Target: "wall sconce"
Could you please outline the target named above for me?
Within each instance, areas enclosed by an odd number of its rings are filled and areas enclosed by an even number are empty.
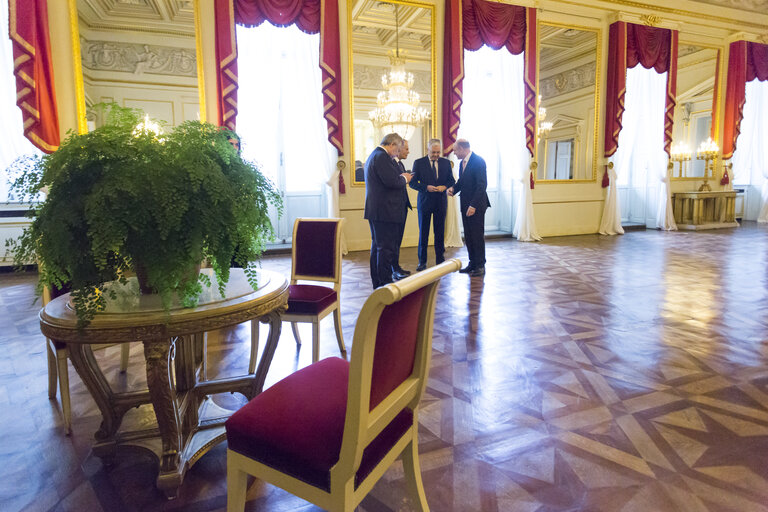
[[[692,157],[692,153],[690,149],[687,144],[683,142],[679,142],[679,143],[672,145],[670,159],[673,162],[679,162],[679,177],[684,177],[684,173],[683,162],[691,161]]]

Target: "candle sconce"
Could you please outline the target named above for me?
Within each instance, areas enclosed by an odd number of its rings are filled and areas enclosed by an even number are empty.
[[[674,164],[673,162],[679,162],[679,177],[685,177],[684,166],[684,162],[690,161],[692,157],[692,153],[686,143],[681,142],[672,146],[670,158],[670,170],[673,170]]]
[[[709,138],[707,140],[702,142],[697,151],[697,159],[705,161],[705,166],[703,179],[704,183],[699,187],[698,191],[711,191],[711,188],[708,183],[708,179],[714,176],[714,163],[719,152],[719,148],[716,142]]]

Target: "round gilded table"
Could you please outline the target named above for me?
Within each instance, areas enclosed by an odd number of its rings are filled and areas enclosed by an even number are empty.
[[[101,411],[102,423],[95,435],[94,453],[101,458],[113,458],[118,444],[132,444],[154,449],[160,461],[160,470],[156,485],[170,497],[175,496],[187,469],[205,453],[225,438],[223,423],[232,412],[217,406],[208,396],[216,393],[237,392],[250,399],[261,392],[280,334],[280,314],[287,306],[289,282],[277,273],[261,270],[256,273],[257,285],[252,287],[242,269],[233,268],[225,292],[221,294],[210,269],[202,270],[211,277],[211,287],[205,287],[196,307],[188,308],[175,303],[166,311],[157,295],[140,295],[135,278],[130,278],[127,284],[110,283],[105,286],[106,307],[84,328],[77,328],[77,319],[68,293],[47,304],[40,312],[41,331],[47,338],[66,344],[73,365]],[[255,320],[270,324],[270,332],[257,368],[244,375],[207,381],[205,369],[205,332]],[[92,346],[97,344],[143,342],[148,390],[114,392],[94,359]],[[157,422],[132,431],[119,430],[126,411],[145,404],[152,404]],[[258,334],[252,336],[253,352],[257,350]],[[252,331],[259,332],[256,323]]]

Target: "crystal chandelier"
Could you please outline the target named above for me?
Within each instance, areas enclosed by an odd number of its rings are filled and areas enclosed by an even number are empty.
[[[369,118],[376,129],[383,133],[397,133],[407,141],[411,138],[416,128],[422,125],[429,115],[427,110],[419,106],[420,100],[419,94],[412,90],[414,82],[413,74],[405,71],[405,58],[399,50],[399,27],[398,8],[395,4],[396,26],[396,49],[389,52],[391,68],[389,73],[382,76],[382,85],[385,90],[378,93],[377,100],[377,108],[369,112]]]

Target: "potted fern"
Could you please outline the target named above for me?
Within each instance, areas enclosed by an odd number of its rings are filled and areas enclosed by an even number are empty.
[[[40,272],[38,293],[45,287],[68,285],[80,323],[84,326],[105,304],[104,283],[116,280],[124,282],[133,270],[141,280],[142,292],[158,293],[168,308],[175,295],[184,306],[193,306],[203,287],[212,285],[206,275],[197,272],[203,259],[210,263],[222,294],[229,277],[230,264],[234,261],[245,267],[248,277],[255,286],[254,262],[258,260],[266,242],[275,236],[268,215],[269,204],[282,213],[282,200],[278,191],[253,163],[244,160],[229,141],[235,134],[207,123],[185,122],[164,135],[150,129],[139,111],[110,104],[102,107],[104,124],[87,134],[70,134],[53,154],[16,161],[13,190],[27,201],[46,193],[45,199],[31,208],[32,223],[11,246],[16,264],[38,261]]]

